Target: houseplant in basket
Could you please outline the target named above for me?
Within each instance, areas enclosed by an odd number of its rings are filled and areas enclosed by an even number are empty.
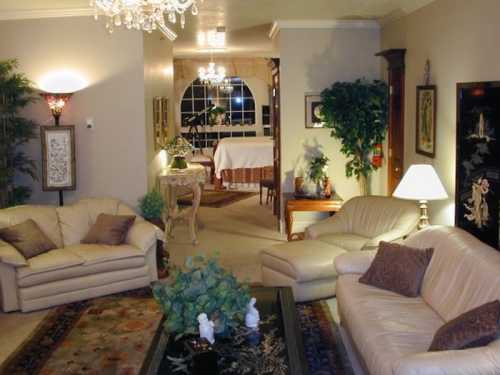
[[[341,151],[349,160],[346,165],[346,177],[355,176],[360,186],[361,195],[368,195],[368,179],[372,171],[377,169],[380,165],[371,161],[370,156],[377,147],[384,141],[387,129],[388,88],[384,82],[376,80],[372,82],[359,79],[354,82],[337,82],[322,92],[322,113],[328,126],[332,129],[331,135],[341,141]]]

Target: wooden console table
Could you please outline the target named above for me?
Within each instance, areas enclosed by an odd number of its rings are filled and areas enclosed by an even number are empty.
[[[322,212],[327,212],[334,213],[340,210],[343,204],[343,200],[337,195],[335,195],[329,199],[321,199],[295,198],[293,193],[283,194],[286,201],[286,210],[285,217],[287,236],[288,241],[298,240],[303,239],[303,233],[296,234],[292,233],[293,227],[293,212],[301,211]]]

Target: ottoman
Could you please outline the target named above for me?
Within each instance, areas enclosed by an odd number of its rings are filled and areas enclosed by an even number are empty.
[[[334,265],[334,258],[347,252],[343,249],[338,247],[318,240],[304,240],[302,241],[294,241],[273,246],[261,252],[262,278],[264,286],[290,286],[293,290],[295,301],[300,302],[330,297],[335,295],[336,272]]]

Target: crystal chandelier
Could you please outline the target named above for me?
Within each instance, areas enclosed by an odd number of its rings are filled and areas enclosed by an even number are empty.
[[[113,32],[114,27],[119,27],[123,25],[128,29],[134,29],[146,31],[150,33],[156,30],[160,30],[171,42],[177,38],[177,34],[167,26],[167,22],[175,24],[179,15],[181,28],[185,27],[185,12],[191,8],[191,12],[194,16],[198,14],[197,0],[91,0],[90,5],[94,8],[96,20],[100,14],[107,17],[106,27],[109,32]]]
[[[222,65],[216,68],[215,62],[210,62],[207,68],[201,66],[198,71],[198,76],[201,82],[205,85],[211,87],[218,86],[224,81],[225,75],[225,69]]]
[[[230,94],[233,92],[234,88],[232,84],[231,83],[231,79],[229,78],[225,78],[219,86],[219,88],[223,93]]]

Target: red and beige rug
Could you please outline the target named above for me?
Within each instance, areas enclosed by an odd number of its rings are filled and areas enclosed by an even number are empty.
[[[128,292],[65,305],[55,309],[43,320],[33,334],[0,368],[0,374],[19,375],[53,375],[57,374],[118,375],[140,374],[143,365],[147,359],[147,354],[155,333],[161,321],[162,315],[148,288]],[[311,375],[337,375],[352,374],[336,325],[333,320],[327,304],[323,301],[297,304],[297,310],[301,326],[308,363]]]

